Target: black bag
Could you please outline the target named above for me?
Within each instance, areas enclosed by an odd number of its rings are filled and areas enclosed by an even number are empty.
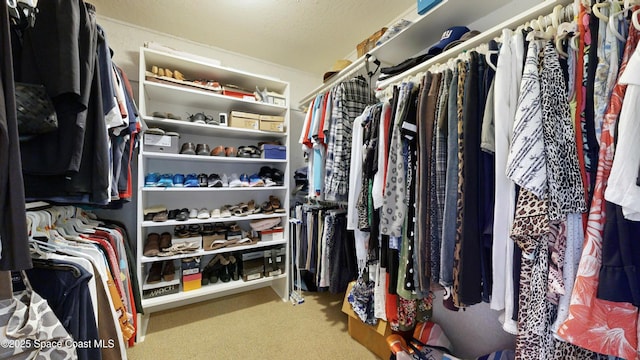
[[[54,106],[47,93],[46,89],[43,85],[31,84],[16,82],[15,86],[17,117],[19,135],[24,136],[37,135],[47,133],[58,129],[58,120]]]

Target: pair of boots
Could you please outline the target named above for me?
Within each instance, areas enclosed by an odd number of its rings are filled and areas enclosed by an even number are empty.
[[[207,285],[210,283],[217,283],[219,279],[223,282],[228,282],[232,279],[235,281],[239,279],[237,261],[233,255],[228,255],[218,254],[213,258],[212,258],[202,271],[202,285]]]
[[[175,276],[175,266],[173,260],[169,260],[165,261],[159,261],[153,262],[149,270],[147,281],[148,284],[158,283],[162,280],[166,281],[170,281],[174,280]]]

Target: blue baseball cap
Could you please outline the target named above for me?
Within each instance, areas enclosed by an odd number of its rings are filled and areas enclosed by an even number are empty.
[[[471,30],[465,26],[453,26],[446,30],[442,35],[440,41],[429,49],[428,54],[435,55],[439,54],[444,50],[446,46],[453,42],[458,40],[466,33]]]

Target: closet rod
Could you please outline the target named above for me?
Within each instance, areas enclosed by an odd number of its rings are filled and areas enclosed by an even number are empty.
[[[337,84],[351,76],[356,73],[364,69],[366,59],[365,55],[357,59],[344,69],[337,74],[331,78],[325,83],[321,85],[315,89],[308,95],[299,101],[299,106],[302,111],[306,111],[309,104],[318,94],[323,93],[327,91]]]
[[[424,72],[432,66],[436,64],[444,64],[450,59],[457,57],[463,52],[477,47],[482,44],[486,43],[502,34],[503,29],[514,29],[519,26],[524,24],[528,21],[534,20],[541,16],[545,16],[549,17],[555,7],[559,5],[566,6],[574,3],[574,0],[547,0],[528,10],[491,28],[453,48],[438,55],[402,73],[387,79],[383,80],[377,82],[377,93],[383,93],[385,89],[391,85],[400,84],[406,78],[414,76],[421,72]],[[552,22],[548,21],[549,25]]]

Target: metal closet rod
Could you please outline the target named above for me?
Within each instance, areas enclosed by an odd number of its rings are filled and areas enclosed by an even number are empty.
[[[442,53],[402,73],[387,79],[378,82],[376,94],[379,99],[386,96],[387,89],[391,88],[404,82],[436,65],[446,64],[448,60],[456,58],[466,51],[473,50],[495,38],[499,37],[504,29],[515,29],[524,25],[529,24],[535,20],[544,27],[552,26],[552,20],[555,15],[562,21],[574,20],[575,11],[573,0],[559,0],[551,1],[547,0],[529,10],[501,23],[462,43],[449,50]]]

